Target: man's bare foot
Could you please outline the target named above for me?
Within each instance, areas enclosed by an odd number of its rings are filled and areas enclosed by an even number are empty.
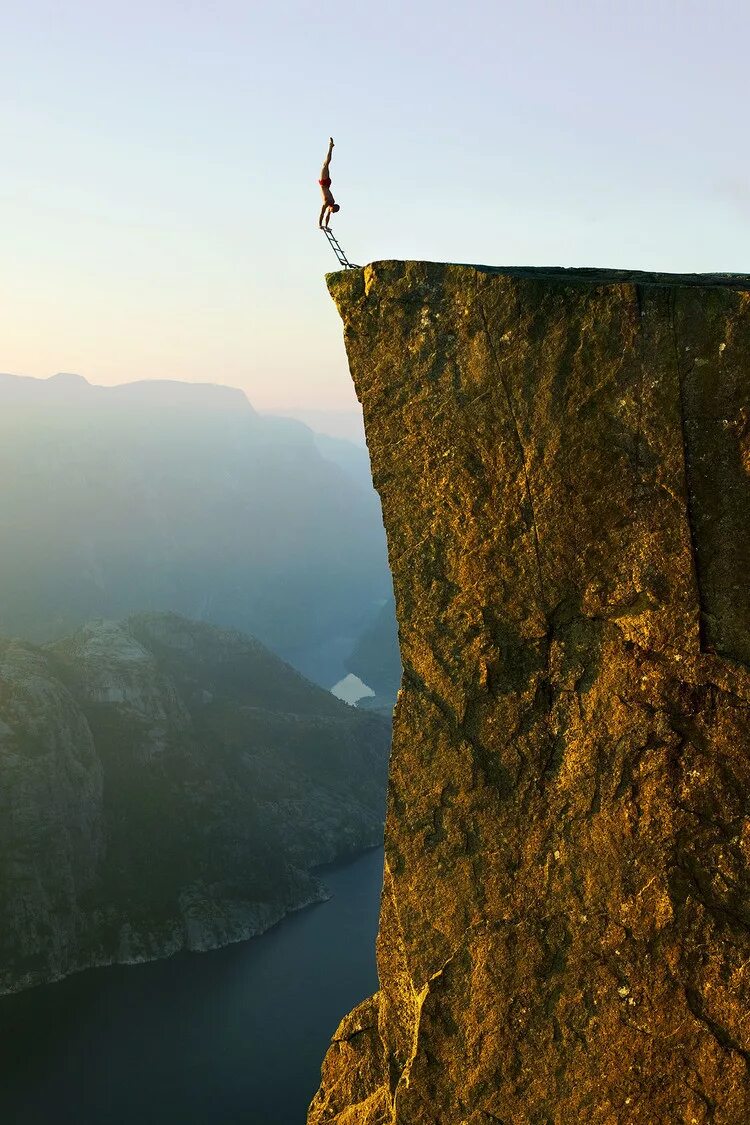
[[[329,142],[331,147],[335,147],[334,144],[333,138],[329,138]]]

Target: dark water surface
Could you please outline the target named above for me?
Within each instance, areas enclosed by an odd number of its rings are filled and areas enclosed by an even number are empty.
[[[10,1125],[303,1125],[309,1100],[317,1088],[322,1058],[338,1021],[353,1006],[377,989],[374,955],[383,855],[379,848],[347,864],[325,870],[323,877],[334,894],[332,901],[298,912],[260,938],[205,954],[185,954],[150,964],[87,971],[61,982],[0,1000],[0,1123]]]

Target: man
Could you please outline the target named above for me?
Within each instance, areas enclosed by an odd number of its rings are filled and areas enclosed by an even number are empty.
[[[335,201],[330,189],[331,183],[329,166],[334,145],[333,139],[329,137],[329,146],[327,155],[322,167],[319,182],[324,202],[319,217],[319,226],[322,230],[323,226],[327,228],[329,224],[330,214],[339,212],[340,208]]]

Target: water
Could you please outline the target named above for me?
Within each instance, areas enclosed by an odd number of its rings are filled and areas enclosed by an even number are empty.
[[[335,684],[330,690],[334,696],[353,706],[365,698],[374,698],[376,693],[356,675],[349,673]]]
[[[333,900],[298,912],[260,938],[205,954],[183,954],[162,962],[89,971],[60,982],[0,1000],[0,1122],[7,1125],[303,1125],[308,1104],[319,1082],[320,1063],[340,1017],[377,988],[374,956],[383,856],[379,848],[347,864],[327,869],[323,877],[334,894]]]

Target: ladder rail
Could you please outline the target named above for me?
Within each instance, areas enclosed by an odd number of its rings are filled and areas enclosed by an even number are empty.
[[[334,232],[328,226],[322,226],[321,228],[339,263],[344,269],[355,269],[362,268],[357,265],[350,262],[335,236]]]

